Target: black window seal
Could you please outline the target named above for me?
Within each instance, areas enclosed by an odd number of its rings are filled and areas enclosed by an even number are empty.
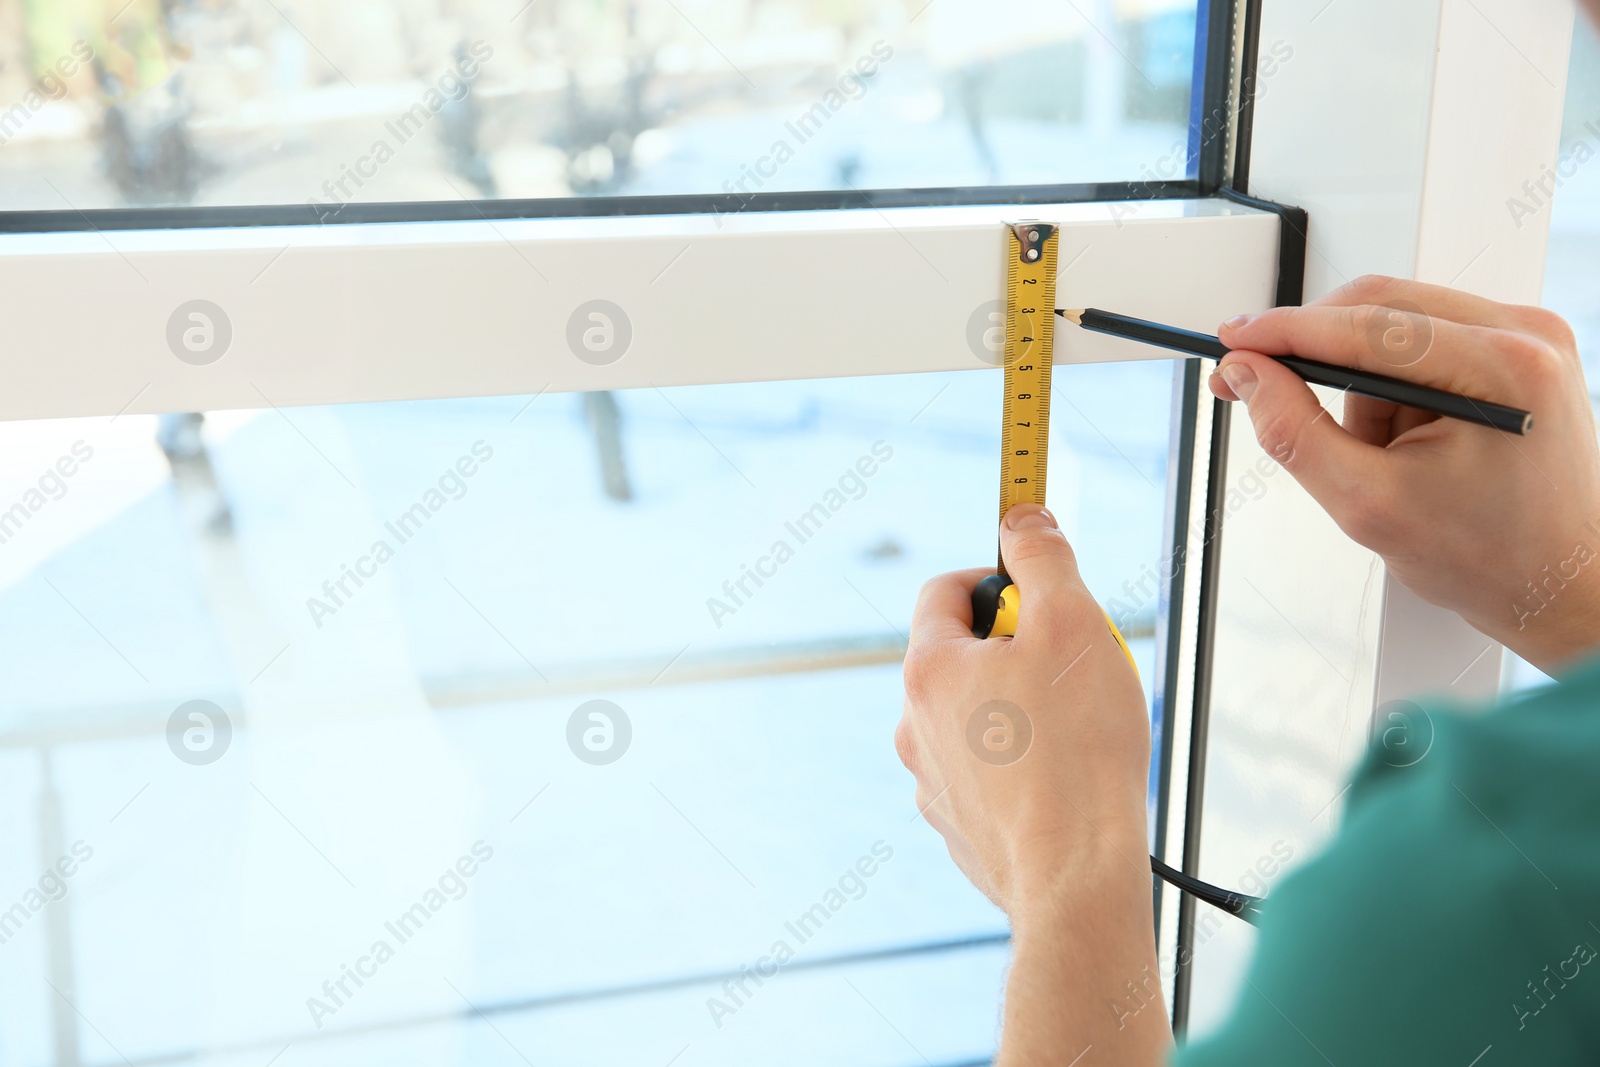
[[[407,222],[585,218],[708,213],[722,218],[751,213],[978,205],[1017,205],[1191,199],[1209,196],[1193,179],[1150,182],[1109,182],[965,187],[724,194],[354,203],[337,206],[313,204],[148,207],[0,212],[0,233],[27,233],[328,225],[358,225]]]

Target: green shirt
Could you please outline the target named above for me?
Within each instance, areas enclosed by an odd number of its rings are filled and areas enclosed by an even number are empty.
[[[1263,910],[1257,951],[1231,1016],[1218,1032],[1177,1052],[1174,1067],[1324,1067],[1566,1065],[1600,1061],[1600,666],[1600,660],[1569,674],[1564,681],[1505,703],[1484,715],[1466,715],[1424,701],[1433,736],[1425,756],[1411,764],[1375,745],[1353,778],[1342,828],[1324,852],[1284,879]]]

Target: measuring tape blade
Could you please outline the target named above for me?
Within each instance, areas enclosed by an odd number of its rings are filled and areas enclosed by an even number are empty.
[[[1055,297],[1059,234],[1054,224],[1022,222],[1008,225],[1002,444],[1000,471],[999,518],[1002,522],[1011,505],[1024,502],[1045,505],[1048,464],[1049,422],[1055,324]],[[998,578],[1007,576],[1003,557],[997,562]]]
[[[1034,221],[1007,224],[1003,415],[1001,439],[999,519],[1002,523],[1010,507],[1021,502],[1045,503],[1048,465],[1049,420],[1055,322],[1055,291],[1059,236],[1056,226]],[[1015,635],[1019,599],[1000,555],[996,575],[984,579],[973,593],[974,635],[981,638]]]
[[[1008,223],[1006,290],[1003,421],[1001,439],[999,517],[1002,523],[1011,506],[1028,501],[1044,507],[1046,497],[1059,235],[1056,225],[1037,222]],[[997,573],[982,580],[972,595],[975,637],[1015,636],[1021,598],[1008,577],[1002,555],[997,562]],[[1108,615],[1108,627],[1130,663],[1134,663],[1132,652]]]

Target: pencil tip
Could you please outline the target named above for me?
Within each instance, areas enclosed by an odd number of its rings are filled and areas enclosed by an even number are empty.
[[[1081,325],[1082,309],[1056,309],[1056,314],[1066,319],[1075,324]]]

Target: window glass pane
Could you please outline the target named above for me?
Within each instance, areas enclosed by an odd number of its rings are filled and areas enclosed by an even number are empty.
[[[930,187],[1184,177],[1196,6],[1193,0],[936,0],[888,0],[868,5],[829,0],[443,0],[54,0],[17,6],[0,27],[0,205],[9,210],[165,205],[306,204],[331,212],[350,202]]]
[[[10,821],[0,839],[0,1038],[9,1064],[205,1061],[262,1065],[291,1042],[293,1063],[901,1064],[978,1062],[992,1053],[1006,945],[1005,919],[965,882],[917,811],[891,741],[901,704],[900,661],[916,590],[930,574],[993,559],[1000,376],[992,372],[235,413],[0,424],[0,677],[0,791]],[[1148,683],[1155,595],[1140,586],[1160,562],[1171,365],[1142,363],[1058,369],[1051,497],[1096,593],[1124,622]]]
[[[1526,222],[1549,220],[1550,234],[1542,304],[1567,318],[1575,333],[1592,397],[1600,380],[1600,171],[1591,160],[1600,152],[1600,41],[1590,20],[1580,14],[1576,21],[1566,90],[1558,170],[1548,179],[1533,179],[1508,205],[1515,211],[1527,211]],[[1503,688],[1518,691],[1550,681],[1546,674],[1507,651],[1502,677]]]

